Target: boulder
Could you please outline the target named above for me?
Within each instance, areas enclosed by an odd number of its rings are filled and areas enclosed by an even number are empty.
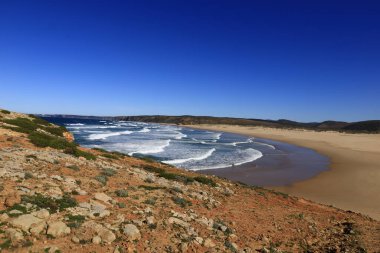
[[[43,220],[34,216],[31,214],[26,214],[18,217],[13,220],[10,221],[10,224],[14,227],[19,228],[26,232],[28,232],[30,228],[33,224],[38,224],[43,222]]]
[[[94,198],[97,200],[99,200],[106,203],[110,203],[112,200],[113,199],[104,193],[95,193]]]
[[[204,245],[204,246],[208,248],[212,248],[216,246],[214,242],[209,238],[207,238],[206,240],[205,238]]]
[[[71,230],[64,222],[60,221],[56,221],[56,222],[49,223],[48,227],[47,234],[52,236],[54,237],[58,237],[63,236],[67,234],[70,234]]]
[[[175,224],[184,228],[189,228],[190,226],[190,224],[184,221],[174,217],[170,217],[168,220],[169,224]]]
[[[141,239],[141,235],[139,230],[135,225],[131,224],[128,224],[124,227],[123,232],[127,237],[127,240],[130,241],[138,240]]]

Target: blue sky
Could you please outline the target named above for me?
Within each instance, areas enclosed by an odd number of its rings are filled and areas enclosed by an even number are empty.
[[[272,119],[284,118],[302,121],[343,120],[349,121],[380,119],[380,3],[376,1],[227,1],[216,0],[168,1],[92,1],[26,1],[0,1],[0,107],[27,113],[58,113],[96,115],[182,114],[225,116]]]

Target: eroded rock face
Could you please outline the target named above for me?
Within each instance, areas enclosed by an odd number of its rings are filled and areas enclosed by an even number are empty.
[[[60,221],[56,221],[56,222],[49,223],[48,226],[47,234],[52,236],[56,238],[56,237],[60,237],[65,235],[70,234],[71,230],[64,222]]]
[[[126,224],[123,230],[123,233],[127,236],[127,240],[129,241],[133,241],[141,239],[141,235],[139,230],[135,225],[131,224]]]

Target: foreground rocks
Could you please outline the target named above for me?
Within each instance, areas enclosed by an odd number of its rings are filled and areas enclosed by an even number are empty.
[[[88,160],[83,157],[76,157],[61,150],[49,148],[38,148],[31,144],[26,134],[10,130],[0,120],[0,252],[276,252],[366,252],[376,252],[380,247],[380,223],[364,216],[321,205],[261,188],[244,186],[220,179],[186,172],[165,165],[101,151],[88,151],[96,155],[96,160]],[[12,113],[5,115],[0,113],[3,118],[29,117],[25,115]],[[196,177],[202,177],[197,182]]]

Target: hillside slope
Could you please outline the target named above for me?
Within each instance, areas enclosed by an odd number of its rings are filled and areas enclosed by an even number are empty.
[[[220,178],[203,176],[151,161],[133,158],[119,153],[78,147],[72,140],[72,136],[64,129],[32,116],[0,110],[0,247],[3,252],[280,252],[376,252],[380,247],[380,223],[362,215],[344,211],[257,187],[249,187]]]

